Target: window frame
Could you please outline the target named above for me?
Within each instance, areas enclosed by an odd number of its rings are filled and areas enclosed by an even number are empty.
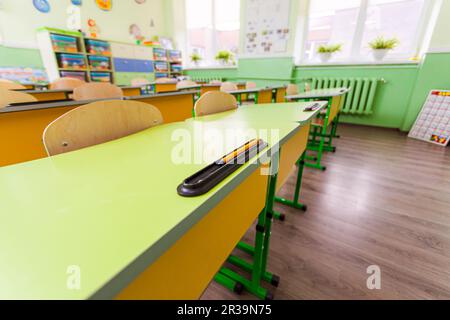
[[[367,17],[370,0],[360,0],[360,3],[355,31],[353,36],[352,45],[349,56],[340,60],[324,63],[313,60],[305,59],[306,44],[308,40],[310,16],[311,2],[312,0],[308,0],[308,12],[306,13],[302,35],[302,45],[296,58],[297,64],[302,66],[307,65],[341,65],[364,64],[389,64],[418,63],[403,57],[395,57],[395,55],[390,58],[378,62],[371,59],[367,59],[364,55],[361,55],[361,50],[363,42],[365,30],[365,26]],[[433,8],[436,4],[436,0],[424,1],[424,5],[418,22],[416,35],[413,44],[413,52],[411,52],[412,56],[416,56],[420,53],[426,33],[427,23],[432,14]]]
[[[211,57],[205,57],[206,64],[198,66],[194,65],[190,60],[188,56],[186,61],[187,69],[198,69],[221,68],[226,69],[233,68],[237,68],[237,66],[224,66],[217,62],[214,58],[214,52],[218,52],[219,47],[217,38],[215,35],[217,31],[216,18],[216,2],[221,0],[211,0],[211,25],[212,29],[210,43],[212,44],[211,51],[213,53]],[[187,1],[185,0],[185,9],[184,16],[185,20],[186,40],[186,52],[189,57],[192,53],[189,51],[192,47],[190,41],[188,23],[188,10],[186,9]],[[239,38],[238,45],[240,48],[240,28],[239,31]],[[236,56],[236,65],[238,60]],[[239,25],[241,22],[239,19]],[[242,5],[240,2],[240,6]]]

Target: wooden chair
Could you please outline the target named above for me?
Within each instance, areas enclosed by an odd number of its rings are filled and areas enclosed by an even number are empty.
[[[197,85],[197,83],[193,81],[189,80],[185,80],[178,82],[176,87],[178,91],[179,90],[180,90],[187,87],[192,87]]]
[[[234,96],[225,92],[217,91],[211,91],[204,94],[196,103],[194,108],[196,116],[204,116],[223,112],[233,110],[238,108],[237,100]]]
[[[36,102],[38,101],[35,97],[29,94],[22,92],[10,90],[5,89],[0,87],[0,109],[5,107],[13,103],[19,103]]]
[[[211,80],[209,83],[209,84],[214,85],[222,85],[222,81],[218,80]]]
[[[50,84],[50,90],[72,90],[76,88],[85,84],[86,84],[86,82],[79,79],[73,78],[66,77],[58,79],[57,80]]]
[[[132,86],[139,86],[148,85],[152,83],[148,80],[144,78],[136,78],[131,81]]]
[[[236,91],[238,90],[238,86],[234,83],[230,82],[225,82],[221,84],[220,91],[225,92]]]
[[[134,101],[110,100],[112,101],[102,101],[96,102],[79,107],[70,111],[54,121],[45,130],[43,136],[43,141],[48,155],[52,156],[100,144],[127,136],[158,125],[163,124],[163,119],[159,110],[155,107],[145,103]]]
[[[88,83],[74,89],[73,94],[73,98],[75,101],[103,99],[122,99],[124,95],[122,90],[118,87],[112,84],[108,83]]]
[[[299,94],[299,90],[297,85],[293,84],[288,84],[287,89],[287,94],[288,96],[292,95],[296,95]]]
[[[26,87],[22,85],[9,80],[4,79],[0,79],[0,88],[6,89],[9,90],[25,90],[26,88]]]

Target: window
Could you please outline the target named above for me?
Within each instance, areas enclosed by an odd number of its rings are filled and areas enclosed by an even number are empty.
[[[230,51],[236,55],[239,49],[240,17],[240,0],[186,0],[187,39],[189,56],[195,53],[199,54],[202,58],[201,65],[207,66],[218,64],[215,58],[218,51],[223,50]]]
[[[399,46],[388,55],[387,60],[406,60],[416,56],[419,50],[421,32],[425,25],[427,9],[430,1],[420,0],[347,0],[343,1],[327,0],[310,0],[310,8],[304,50],[301,57],[302,62],[311,62],[318,61],[316,52],[318,47],[323,44],[342,44],[342,50],[335,54],[334,61],[366,61],[370,59],[371,51],[368,44],[377,37],[382,36],[386,38],[397,38],[400,42]]]

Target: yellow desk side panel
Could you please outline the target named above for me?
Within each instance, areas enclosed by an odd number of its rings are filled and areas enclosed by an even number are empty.
[[[154,85],[156,86],[155,87],[156,93],[160,93],[176,91],[177,89],[176,83],[158,83]]]
[[[153,97],[137,99],[136,101],[139,101],[150,104],[154,106],[159,109],[163,117],[165,123],[179,122],[184,121],[192,117],[194,105],[194,99],[193,95],[187,94],[182,94],[178,95],[157,97]]]
[[[260,175],[260,170],[257,170],[241,184],[178,241],[163,255],[115,298],[119,300],[192,300],[200,298],[204,291],[227,258],[263,209],[265,205],[268,177]]]
[[[339,113],[341,109],[343,100],[343,96],[337,96],[332,99],[331,106],[330,114],[329,119],[327,126],[330,126],[333,122]]]
[[[281,152],[280,166],[279,169],[277,185],[277,193],[281,188],[285,184],[289,177],[295,169],[296,164],[300,157],[306,151],[309,135],[311,123],[307,124],[299,130],[294,137],[293,137],[282,147]]]
[[[276,91],[276,103],[282,103],[286,101],[286,99],[285,98],[287,93],[287,89],[285,88],[278,88]]]
[[[42,140],[43,133],[46,127],[52,122],[67,112],[75,108],[75,106],[69,107],[45,109],[0,114],[0,167],[43,158],[47,156]]]
[[[141,95],[141,88],[122,88],[122,89],[124,96],[129,97],[137,96]]]
[[[67,99],[66,92],[51,92],[41,91],[43,92],[35,93],[31,93],[31,95],[35,97],[38,101],[44,102],[49,101],[65,100]]]

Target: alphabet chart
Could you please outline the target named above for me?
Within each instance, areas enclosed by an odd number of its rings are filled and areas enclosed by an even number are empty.
[[[414,126],[409,135],[410,138],[418,139],[442,146],[448,146],[450,139],[450,90],[432,90],[426,101],[420,114]]]

